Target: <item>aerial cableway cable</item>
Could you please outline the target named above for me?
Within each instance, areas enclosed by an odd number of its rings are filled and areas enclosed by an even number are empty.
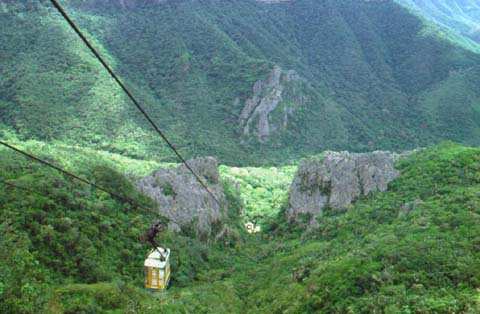
[[[9,187],[27,192],[31,194],[33,194],[47,198],[51,199],[51,197],[46,195],[46,194],[40,192],[29,188],[12,183],[2,179],[0,179],[0,184],[2,184]]]
[[[22,191],[28,192],[31,195],[35,195],[43,197],[55,203],[59,203],[59,200],[53,195],[49,195],[45,192],[41,192],[37,189],[33,189],[13,183],[5,179],[0,179],[0,184],[2,184],[5,186]],[[151,209],[149,209],[141,206],[137,204],[130,204],[138,208],[149,210]],[[66,215],[66,208],[65,210],[65,217]],[[129,225],[131,225],[131,222],[129,222]]]
[[[67,22],[74,31],[81,39],[83,42],[98,60],[110,75],[126,94],[136,107],[142,114],[145,118],[171,150],[174,152],[177,157],[193,175],[199,183],[207,192],[217,204],[219,207],[223,207],[220,202],[210,190],[200,177],[187,162],[185,158],[180,154],[173,144],[162,131],[147,113],[137,100],[104,59],[94,47],[75,23],[66,12],[59,2],[56,0],[49,0],[52,4]]]
[[[2,184],[8,187],[22,191],[28,192],[31,195],[35,195],[39,196],[44,197],[55,202],[50,196],[47,196],[47,195],[36,190],[31,189],[26,187],[15,184],[2,179],[0,179],[0,184]],[[27,223],[26,216],[24,216],[25,224]]]
[[[66,176],[74,179],[83,183],[91,186],[98,190],[104,192],[117,199],[121,201],[129,204],[135,207],[140,208],[147,210],[151,210],[151,209],[141,205],[136,202],[130,198],[125,196],[120,195],[94,183],[62,168],[51,163],[32,154],[11,145],[5,142],[0,140],[0,144],[34,161],[44,165],[53,169],[61,173]],[[5,182],[8,185],[13,186],[13,184],[8,184]]]

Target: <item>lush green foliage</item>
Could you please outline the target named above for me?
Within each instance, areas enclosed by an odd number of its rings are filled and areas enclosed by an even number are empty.
[[[0,311],[7,313],[267,313],[480,313],[480,150],[447,143],[415,153],[397,165],[403,174],[391,184],[389,192],[362,198],[344,214],[327,213],[319,219],[319,228],[305,231],[284,221],[282,211],[298,157],[314,155],[325,149],[367,150],[376,148],[403,149],[447,139],[480,144],[480,59],[476,45],[426,23],[392,1],[304,0],[272,5],[253,1],[173,1],[152,5],[151,1],[119,2],[100,0],[64,0],[67,9],[142,102],[153,117],[185,156],[215,155],[225,164],[270,166],[241,168],[221,166],[221,175],[228,204],[229,235],[219,243],[203,242],[187,234],[163,233],[159,241],[172,249],[173,286],[164,294],[153,294],[142,290],[142,261],[149,247],[138,239],[157,216],[156,211],[130,206],[0,148],[0,181],[0,215]],[[131,182],[159,167],[173,167],[171,154],[57,14],[43,1],[0,0],[0,136],[8,141],[153,209],[153,204],[134,189]],[[242,136],[238,124],[239,115],[257,80],[264,79],[275,64],[298,72],[306,80],[301,84],[302,104],[295,110],[286,127],[264,143]],[[249,221],[262,225],[262,234],[246,235],[240,223]],[[277,161],[285,166],[269,167]],[[282,114],[274,111],[274,120]]]
[[[131,264],[125,263],[133,256],[137,256],[143,249],[137,240],[146,225],[155,215],[154,210],[147,210],[120,203],[110,198],[106,193],[94,191],[91,187],[67,180],[42,166],[34,165],[15,154],[2,150],[1,161],[2,179],[27,190],[4,186],[1,191],[1,217],[10,227],[19,232],[18,236],[28,235],[31,242],[29,249],[33,251],[38,262],[49,269],[49,277],[54,279],[67,277],[77,281],[91,282],[112,279],[112,274],[117,273],[129,277],[133,270]],[[97,183],[119,194],[135,199],[146,208],[152,207],[148,200],[142,198],[125,178],[113,170],[100,165],[94,165],[89,169],[84,168],[83,174],[91,178]],[[34,192],[49,195],[44,197]]]
[[[478,193],[480,185],[480,150],[447,144],[416,154],[399,164],[402,176],[392,184],[388,193],[376,195],[357,203],[353,209],[344,215],[319,218],[320,228],[304,238],[319,240],[310,243],[315,248],[309,257],[303,255],[299,267],[308,268],[309,274],[303,282],[309,296],[306,308],[332,312],[375,312],[404,313],[417,312],[426,313],[477,312],[480,308],[478,288],[480,275],[478,242],[480,233],[479,222],[480,218]],[[311,258],[324,262],[315,264]]]
[[[399,164],[402,176],[392,184],[390,191],[383,194],[379,193],[360,201],[347,213],[338,215],[329,214],[319,219],[320,228],[303,234],[301,241],[295,233],[285,237],[280,235],[267,241],[252,239],[237,256],[236,271],[220,282],[210,282],[181,294],[180,303],[199,312],[216,312],[214,306],[219,300],[211,297],[221,294],[224,301],[219,306],[233,306],[241,300],[249,312],[300,313],[317,312],[332,313],[477,313],[480,309],[480,266],[479,240],[480,236],[479,190],[480,184],[480,150],[448,144],[415,154]],[[166,309],[180,302],[167,299]],[[204,296],[207,301],[200,306],[197,299]],[[232,297],[232,285],[237,298]]]
[[[38,142],[29,142],[16,145],[54,162],[116,193],[134,200],[142,207],[122,203],[103,192],[95,191],[90,187],[67,179],[48,168],[34,164],[20,156],[5,149],[0,149],[0,166],[1,180],[8,184],[0,183],[0,242],[3,248],[0,258],[0,307],[2,313],[37,313],[42,310],[72,313],[87,312],[126,306],[130,303],[121,302],[113,295],[117,290],[105,284],[83,287],[68,284],[112,282],[123,289],[137,289],[143,282],[143,259],[149,247],[141,241],[141,237],[152,222],[159,218],[151,201],[138,194],[129,181],[112,167],[138,175],[153,165],[148,162],[135,161],[105,153],[94,154],[93,150],[43,144]],[[173,281],[177,287],[185,286],[197,279],[199,270],[203,270],[208,257],[211,262],[215,259],[208,254],[209,249],[205,244],[191,238],[165,233],[159,241],[174,248],[176,252],[171,264],[176,270]],[[228,199],[232,206],[230,211],[238,217],[238,205],[233,204],[236,196],[228,194]],[[94,300],[84,302],[87,296],[94,296]],[[74,151],[76,158],[71,158]],[[232,216],[231,223],[236,222]],[[62,287],[58,292],[56,286]]]
[[[292,166],[261,168],[246,167],[240,168],[235,167],[221,166],[221,176],[230,180],[239,190],[241,199],[244,199],[244,214],[242,218],[246,222],[252,222],[257,225],[262,225],[277,217],[279,212],[279,208],[287,201],[289,188],[296,170],[296,166]]]
[[[442,33],[391,1],[366,1],[302,0],[291,3],[274,5],[253,1],[178,1],[147,6],[140,3],[124,9],[115,2],[98,0],[80,1],[62,1],[74,18],[146,107],[154,119],[186,156],[215,155],[224,163],[239,165],[270,165],[274,162],[287,163],[326,149],[372,150],[377,148],[392,149],[414,148],[446,138],[477,145],[480,136],[478,106],[479,102],[480,56],[456,44]],[[0,124],[19,134],[22,139],[57,140],[70,145],[82,145],[138,158],[172,161],[173,156],[62,20],[48,5],[48,1],[28,1],[24,4],[3,0],[0,9],[0,30],[2,41],[0,64]],[[294,111],[285,130],[280,130],[265,143],[241,135],[239,115],[257,80],[265,78],[275,64],[296,71],[307,81],[300,90],[302,104]],[[272,120],[283,114],[280,107],[272,113]]]
[[[48,198],[7,187],[0,189],[2,247],[0,277],[0,300],[3,312],[22,313],[44,312],[55,313],[101,312],[174,313],[184,312],[207,313],[241,313],[248,307],[249,312],[400,313],[477,313],[480,309],[480,211],[480,150],[447,143],[414,154],[399,163],[402,175],[392,183],[388,192],[375,194],[360,200],[345,214],[327,213],[319,219],[320,228],[304,232],[291,227],[279,216],[276,223],[260,235],[252,235],[226,246],[204,244],[194,239],[166,233],[160,240],[174,249],[173,261],[174,283],[165,295],[153,295],[141,289],[142,273],[141,264],[146,248],[137,240],[153,214],[121,204],[102,193],[74,184],[54,173],[22,161],[5,151],[0,151],[3,177],[10,182],[46,193]],[[274,184],[274,177],[286,182],[293,169],[225,168],[221,170],[226,183],[236,179],[240,187],[240,191],[249,197],[269,197],[284,183]],[[148,205],[148,200],[142,200],[122,177],[100,163],[81,169],[84,174],[92,175],[100,182],[138,199]],[[251,218],[265,210],[264,217],[272,217],[272,204],[252,209]],[[239,198],[233,185],[228,185],[229,201]],[[238,215],[238,207],[242,205],[236,201],[232,215]],[[264,183],[265,192],[256,191]]]
[[[240,203],[231,207],[242,211],[242,221],[249,221],[259,224],[266,222],[277,216],[279,207],[285,202],[288,196],[288,190],[297,166],[269,167],[245,167],[241,168],[222,165],[220,171],[225,190],[230,197],[229,202],[234,203],[239,200]],[[162,163],[154,161],[128,158],[118,154],[95,150],[83,147],[66,145],[61,143],[49,144],[37,141],[20,142],[14,134],[6,134],[5,136],[12,145],[30,152],[39,157],[49,160],[54,159],[57,164],[66,169],[85,176],[89,176],[92,165],[100,169],[112,169],[125,175],[132,180],[151,174],[155,169],[177,167],[175,163]],[[238,212],[233,214],[238,216]]]

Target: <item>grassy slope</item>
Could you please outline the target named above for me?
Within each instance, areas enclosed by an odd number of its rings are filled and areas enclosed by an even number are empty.
[[[70,0],[69,10],[106,57],[122,75],[138,97],[147,104],[148,111],[185,155],[217,155],[224,163],[242,165],[284,163],[327,149],[369,150],[376,148],[402,149],[430,143],[445,138],[477,144],[479,123],[478,106],[479,57],[456,45],[435,30],[426,29],[420,20],[392,2],[324,1],[303,0],[283,5],[266,5],[251,1],[209,1],[180,1],[159,6],[126,10],[108,6],[90,8]],[[173,160],[172,156],[136,113],[122,94],[56,14],[44,8],[26,9],[11,1],[2,1],[0,16],[3,47],[0,71],[0,123],[18,133],[23,139],[59,140],[70,145],[80,144],[137,158],[148,158],[162,161]],[[312,86],[303,88],[307,101],[293,116],[287,129],[263,145],[252,139],[241,145],[237,118],[242,107],[233,105],[236,97],[243,101],[250,96],[252,84],[265,76],[274,64],[297,70]],[[461,119],[469,127],[461,129],[456,121]]]
[[[175,248],[175,282],[165,295],[152,296],[140,289],[142,272],[139,265],[145,249],[135,240],[150,216],[131,210],[123,211],[124,206],[103,195],[72,185],[48,171],[21,163],[2,151],[2,169],[14,182],[43,190],[63,202],[59,204],[10,189],[0,191],[2,202],[2,246],[8,248],[15,244],[16,250],[2,250],[2,281],[0,299],[5,310],[28,313],[45,305],[49,312],[107,311],[118,313],[128,310],[143,313],[173,313],[184,312],[207,313],[240,313],[248,308],[250,312],[316,312],[391,313],[477,313],[480,309],[480,249],[479,177],[480,169],[480,150],[451,144],[443,144],[415,154],[397,165],[403,174],[392,183],[389,192],[376,194],[361,200],[346,214],[325,216],[320,221],[320,229],[301,234],[280,220],[262,235],[249,237],[231,247],[206,246],[191,239],[165,235],[163,240]],[[255,174],[262,169],[223,169],[222,173],[243,178],[243,182],[259,182]],[[73,221],[77,228],[65,223],[66,217]],[[84,270],[84,262],[97,265]],[[128,186],[123,183],[119,187],[128,193]],[[69,250],[75,254],[62,255],[62,250]],[[34,278],[28,285],[25,278]],[[139,167],[130,161],[129,167]],[[42,267],[32,267],[37,262]],[[114,283],[98,283],[110,280]]]

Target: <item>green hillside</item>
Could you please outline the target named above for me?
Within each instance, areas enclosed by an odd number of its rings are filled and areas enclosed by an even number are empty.
[[[476,42],[480,43],[480,2],[473,0],[443,0],[439,1],[411,0],[398,0],[399,2],[407,5],[421,13],[427,17],[444,26],[448,27],[469,38]]]
[[[61,1],[88,36],[145,105],[149,113],[186,156],[217,155],[223,163],[235,165],[285,163],[328,149],[361,151],[376,149],[408,149],[447,139],[472,144],[479,144],[480,56],[455,44],[440,31],[424,24],[420,19],[392,1],[374,2],[359,1],[307,0],[271,4],[255,1],[206,1],[144,2],[78,1]],[[173,157],[133,108],[126,98],[46,1],[21,3],[3,0],[0,4],[0,127],[18,134],[21,138],[81,145],[137,158],[150,158],[160,161],[172,161]],[[241,118],[258,80],[269,81],[276,66],[281,68],[281,98],[276,107],[263,116],[250,113],[247,123]],[[272,89],[265,84],[258,98],[271,101]],[[261,136],[260,125],[267,122],[268,136]]]
[[[1,180],[41,192],[45,197],[2,185],[0,191],[0,242],[3,248],[0,258],[0,307],[3,313],[242,313],[247,309],[249,313],[476,313],[480,310],[480,227],[479,196],[480,150],[452,144],[443,144],[414,154],[397,165],[403,174],[392,183],[389,192],[375,194],[358,202],[345,214],[327,214],[319,220],[320,228],[304,233],[286,223],[280,214],[260,235],[243,235],[233,246],[209,245],[181,235],[163,234],[160,240],[174,249],[172,286],[165,294],[153,295],[142,289],[142,261],[148,246],[137,240],[155,214],[149,211],[136,209],[112,199],[107,195],[74,183],[42,167],[38,167],[4,150],[0,150]],[[130,196],[148,206],[148,201],[137,195],[123,175],[109,166],[104,154],[76,149],[76,155],[90,161],[90,167],[79,162],[69,165],[58,153],[72,148],[47,146],[32,142],[19,145],[32,151],[43,151],[43,157],[55,156],[63,166],[93,178],[98,183]],[[151,163],[120,158],[117,164],[125,173],[142,174]],[[254,169],[236,169],[223,176],[229,182],[229,176],[243,177],[246,182],[256,181]]]
[[[0,144],[0,314],[148,313],[376,313],[395,314],[480,313],[480,147],[480,49],[478,33],[480,6],[474,0],[369,0],[60,0],[64,7],[185,158],[215,156],[220,164],[209,158],[195,161],[212,191],[203,191],[170,151],[47,0],[0,0],[0,139],[134,201],[127,202],[31,161]],[[165,214],[173,220],[155,239],[171,251],[172,285],[160,294],[144,289],[144,260],[150,248],[144,234],[155,220],[168,224]],[[402,155],[379,152],[372,154],[324,153],[328,150],[369,151],[378,149],[410,152]],[[347,208],[333,206],[333,198],[348,198]],[[211,192],[219,199],[217,208],[206,192]],[[208,236],[196,231],[201,227],[212,229]],[[287,219],[295,205],[295,220]],[[301,158],[315,158],[312,166]]]

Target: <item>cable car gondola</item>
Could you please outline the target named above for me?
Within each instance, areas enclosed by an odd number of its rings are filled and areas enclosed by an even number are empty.
[[[144,263],[145,271],[145,287],[148,289],[164,291],[168,286],[170,279],[171,272],[170,269],[170,263],[169,259],[170,255],[170,249],[166,249],[159,247],[155,249],[151,250],[147,258]]]

